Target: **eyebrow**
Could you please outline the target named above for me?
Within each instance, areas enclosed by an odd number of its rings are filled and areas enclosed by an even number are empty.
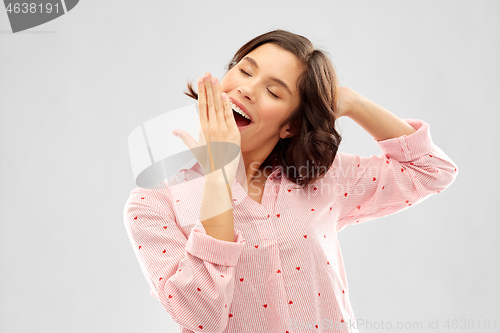
[[[271,77],[271,81],[272,80],[281,86],[291,95],[292,95],[291,91],[284,81],[274,77]],[[242,59],[245,60],[246,60],[252,65],[256,68],[258,69],[259,67],[257,63],[253,58],[246,56]]]

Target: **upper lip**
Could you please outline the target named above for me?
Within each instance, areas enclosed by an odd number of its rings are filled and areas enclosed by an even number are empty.
[[[230,97],[230,100],[244,112],[249,117],[251,122],[253,122],[253,120],[252,116],[248,111],[243,105],[243,104],[239,102],[239,101],[234,98]]]

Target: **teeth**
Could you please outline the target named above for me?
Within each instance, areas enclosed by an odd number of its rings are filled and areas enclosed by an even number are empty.
[[[249,120],[250,120],[250,117],[245,114],[242,110],[231,101],[232,109],[236,112],[241,115],[245,118]]]

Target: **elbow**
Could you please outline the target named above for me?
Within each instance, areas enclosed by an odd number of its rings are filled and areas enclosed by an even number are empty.
[[[172,301],[173,297],[166,300],[164,295],[159,295],[164,307],[169,313],[174,321],[183,328],[189,329],[194,332],[217,333],[221,333],[225,331],[228,323],[228,313],[224,305],[220,306],[220,302],[216,302],[218,305],[212,304],[208,305],[204,300],[199,299],[195,302],[185,299],[180,302]],[[186,306],[186,304],[190,304],[190,306]]]
[[[428,186],[426,186],[426,190],[431,193],[439,193],[443,191],[451,185],[455,180],[458,174],[458,168],[454,163],[450,162],[445,167],[436,168],[433,174],[433,179],[432,183]]]

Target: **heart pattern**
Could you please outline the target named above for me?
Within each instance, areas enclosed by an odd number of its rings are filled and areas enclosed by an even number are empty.
[[[267,221],[267,226],[271,226],[268,230],[279,230],[282,234],[287,228],[291,229],[296,227],[294,236],[297,237],[297,230],[303,231],[299,233],[307,232],[309,233],[314,232],[312,240],[308,238],[308,234],[303,234],[303,239],[308,240],[308,244],[313,243],[319,243],[326,246],[330,245],[331,239],[332,237],[334,242],[336,240],[335,235],[331,236],[329,240],[326,240],[326,234],[324,234],[324,239],[322,242],[319,237],[320,233],[318,235],[318,230],[314,230],[310,228],[305,223],[301,224],[299,223],[296,225],[288,224],[290,219],[296,219],[294,215],[295,212],[292,210],[287,210],[289,207],[282,205],[284,201],[276,201],[276,206],[269,205],[270,209],[268,214],[261,211],[259,216],[260,221],[265,220],[267,215],[267,219],[270,219],[270,213],[272,212],[277,218],[281,218],[281,213],[276,213],[277,210],[283,210],[285,214],[282,219],[278,220],[271,220]],[[336,198],[333,205],[331,200],[328,203],[332,204],[332,206],[328,207],[331,212],[334,204],[336,206],[336,211],[344,212],[353,215],[349,216],[351,225],[354,222],[359,224],[360,220],[356,220],[356,216],[357,217],[363,218],[363,222],[370,219],[365,217],[362,212],[359,211],[363,208],[364,212],[370,212],[371,207],[371,203],[365,200],[365,198],[357,192],[358,187],[350,187],[344,187],[344,191],[347,190],[353,192],[353,195],[351,196],[349,201],[346,200],[350,207],[346,210],[341,206],[346,204],[340,200],[342,195],[342,191],[336,192],[338,197]],[[388,178],[392,181],[395,170],[396,176],[400,179],[408,179],[411,177],[404,178],[405,176],[397,172],[398,168],[402,174],[409,165],[414,166],[414,162],[403,162],[393,161],[394,168],[391,166],[387,166],[387,168],[382,168],[390,171],[390,177],[386,177],[385,173],[381,175],[378,173],[382,178],[377,178],[376,176],[364,174],[360,175],[361,169],[359,170],[356,181],[359,180],[360,184],[371,186],[370,190],[379,189],[379,184],[382,184],[381,179],[384,179],[385,182]],[[294,257],[293,260],[280,262],[283,266],[285,270],[283,274],[279,276],[274,277],[278,280],[287,284],[290,278],[295,278],[299,280],[304,280],[308,278],[302,276],[312,274],[308,271],[311,269],[308,262],[303,260],[299,257]],[[309,201],[304,201],[300,203],[305,206],[302,206],[300,212],[305,216],[312,219],[319,214],[323,214],[326,209],[325,208],[321,201],[317,201],[318,199],[317,197],[315,201]],[[215,279],[220,282],[222,278],[231,282],[231,279],[239,280],[242,285],[237,287],[246,288],[252,287],[252,283],[254,283],[255,275],[249,275],[249,279],[245,283],[246,275],[244,271],[240,271],[241,274],[239,278],[233,275],[228,275],[227,279],[224,274],[221,274],[222,271],[218,272],[214,269],[209,276],[215,277],[218,275],[221,277]],[[165,237],[165,235],[170,236],[170,233],[164,232],[161,231],[160,226],[164,229],[169,231],[174,230],[175,224],[171,224],[169,229],[168,226],[169,225],[161,226],[161,224],[155,224],[152,229],[148,230],[152,233],[157,232],[161,236]],[[139,251],[138,253],[145,256],[149,254],[148,252],[155,252],[157,256],[161,250],[164,255],[166,253],[166,249],[162,250],[157,246],[156,251],[148,251],[155,248],[146,246],[145,251]],[[300,311],[295,308],[298,307],[299,310],[303,305],[301,303],[301,299],[297,299],[298,302],[296,306],[293,300],[289,299],[288,302],[284,301],[284,305],[294,305],[293,311]],[[334,263],[331,268],[329,267],[326,269],[330,270],[334,270],[334,272],[338,272],[339,267],[342,267],[341,263],[337,262],[332,256],[328,255],[328,257],[334,259]],[[254,252],[250,251],[254,256],[265,255],[268,250],[270,251],[272,249],[265,246],[265,247],[258,251]],[[287,200],[293,196],[289,195],[291,196],[286,195],[287,191],[290,194],[293,188],[286,188],[286,192],[282,190],[274,193],[280,196],[285,196]],[[209,290],[203,290],[199,287],[196,288],[196,290],[201,293],[197,295],[202,299],[207,296],[205,293],[209,293],[213,291]],[[333,294],[331,297],[328,289],[322,298],[326,301],[331,301],[330,296],[333,300]],[[141,222],[146,221],[153,219],[149,216],[141,213]],[[153,279],[159,279],[156,281],[161,281],[166,280],[165,283],[169,282],[167,277],[163,278],[163,276],[159,277],[157,274]],[[295,241],[297,243],[292,245],[296,248],[294,251],[300,251],[299,244],[303,245],[307,245],[307,244]],[[318,213],[314,214],[307,215],[307,211],[315,212],[317,208],[308,207],[309,204],[318,207]],[[237,311],[236,314],[228,313],[228,317],[231,318],[235,316],[239,321],[241,317]],[[406,205],[411,206],[412,204],[409,199],[404,199],[404,195],[400,200],[404,202]],[[413,175],[414,170],[418,170],[418,167],[411,167],[406,175]],[[279,241],[282,242],[284,238],[278,238],[279,237],[289,236],[277,233],[277,237]],[[322,294],[316,290],[321,289],[321,288],[312,288],[310,289],[317,293],[319,298]],[[267,310],[268,304],[264,304],[260,302],[254,304],[257,308],[259,303]],[[384,192],[385,194],[380,193],[381,198],[390,192],[392,193],[393,186],[388,192]],[[314,191],[318,191],[320,189],[317,187],[322,185],[317,185],[317,186],[311,186]],[[319,230],[319,232],[328,232],[335,229],[322,229],[324,230]],[[345,290],[342,290],[342,296],[346,299],[348,295],[346,294]],[[246,209],[245,205],[246,201],[242,201],[240,206],[243,206],[242,209]],[[351,193],[345,191],[343,194],[345,198]],[[412,192],[407,192],[411,194],[407,196],[414,200],[415,196],[411,195]],[[145,204],[150,202],[154,202],[150,196]],[[433,160],[426,159],[427,161],[435,161],[441,160],[441,158],[437,158]],[[259,241],[260,237],[253,238],[249,237],[249,239],[255,240]],[[258,249],[261,244],[254,244],[254,248]],[[275,272],[278,274],[282,273],[281,269],[277,269]],[[133,217],[134,220],[138,220],[138,216],[128,215]],[[140,226],[140,223],[134,224],[134,228]],[[226,274],[233,274],[232,271],[226,271],[225,269]],[[138,241],[143,242],[148,245],[149,243],[144,240],[140,240]],[[390,159],[385,161],[386,164],[390,164]],[[384,166],[383,159],[378,161]],[[240,201],[235,198],[231,200],[234,202]],[[174,297],[170,294],[167,298],[171,299]],[[420,160],[417,160],[417,165],[421,165]],[[335,294],[338,295],[338,289],[335,289]],[[167,259],[167,256],[162,256],[163,260]],[[326,261],[327,266],[331,266],[330,265],[329,261]],[[293,271],[293,266],[295,266],[297,272]],[[229,308],[229,304],[225,304],[225,308]],[[203,325],[199,325],[200,330],[203,329]],[[385,184],[381,188],[383,191],[385,188]],[[179,202],[181,201],[179,199],[175,200],[172,201]],[[142,196],[141,199],[144,200],[146,196]],[[139,244],[138,248],[140,249],[143,247]],[[401,202],[399,202],[399,206],[403,206]],[[165,246],[166,242],[159,246]],[[270,311],[274,311],[274,308],[270,308]],[[350,203],[351,199],[353,202],[352,206]],[[429,154],[429,158],[434,156]],[[355,164],[350,164],[351,168]],[[360,168],[360,163],[356,165]],[[274,207],[278,208],[274,212]],[[265,240],[266,242],[270,240],[271,238]],[[249,245],[251,251],[251,241]],[[179,273],[183,269],[178,269]],[[236,306],[232,311],[236,311]],[[368,167],[364,161],[365,164],[364,167]],[[172,251],[170,247],[169,246],[169,251]],[[192,288],[192,284],[188,286]],[[292,298],[294,294],[290,294]],[[205,330],[209,328],[205,326]],[[259,308],[259,311],[264,311]],[[258,213],[260,211],[254,210]],[[273,263],[275,270],[275,263]],[[355,185],[357,183],[351,183]],[[438,190],[437,193],[441,193]],[[354,206],[357,209],[353,209]],[[137,209],[135,212],[139,212]],[[162,221],[159,218],[158,221]],[[273,246],[277,246],[274,243]],[[221,269],[219,267],[215,269]],[[165,286],[164,289],[168,289]],[[341,322],[344,322],[343,318]],[[204,284],[198,284],[201,285],[206,285]],[[389,186],[392,184],[390,182]],[[165,275],[162,270],[163,275]],[[380,167],[380,164],[377,165]],[[299,222],[303,221],[298,220]],[[268,245],[267,243],[263,244]],[[302,264],[307,265],[303,266]],[[315,326],[318,328],[318,325]],[[425,154],[424,156],[426,160]],[[457,170],[455,167],[455,171]],[[434,163],[438,162],[431,162]],[[307,226],[304,228],[302,227]],[[312,220],[314,222],[316,221]]]

